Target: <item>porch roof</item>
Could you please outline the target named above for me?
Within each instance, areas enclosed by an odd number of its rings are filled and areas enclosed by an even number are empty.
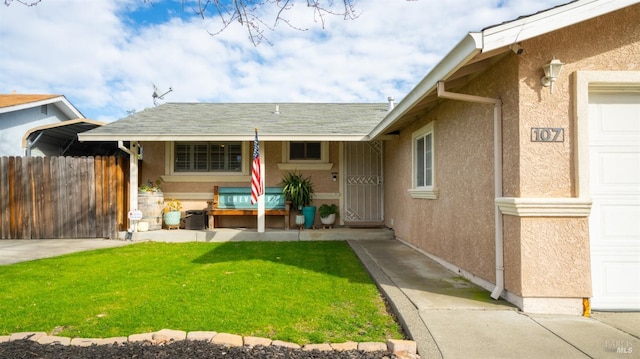
[[[258,128],[260,141],[312,140],[317,141],[360,141],[369,139],[368,134],[388,113],[388,103],[213,103],[168,103],[133,114],[123,119],[77,135],[81,141],[214,141],[221,140],[250,141],[254,139],[254,128]]]

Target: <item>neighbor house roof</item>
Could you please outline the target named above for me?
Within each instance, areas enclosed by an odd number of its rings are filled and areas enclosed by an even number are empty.
[[[370,138],[376,138],[391,133],[404,127],[420,113],[434,106],[438,102],[437,89],[438,82],[444,82],[447,90],[454,90],[468,84],[474,76],[492,66],[510,51],[510,46],[529,39],[603,15],[633,5],[638,4],[638,0],[577,0],[565,4],[511,21],[488,27],[479,32],[470,32],[412,89],[370,134]]]
[[[48,94],[0,94],[0,114],[31,108],[43,105],[52,104],[55,106],[70,119],[84,118],[84,115],[67,100],[65,96]]]
[[[12,94],[6,95],[2,94],[0,97],[0,108],[29,104],[58,97],[61,95],[30,94]]]
[[[264,141],[309,140],[330,140],[353,141],[368,140],[367,134],[384,118],[388,111],[388,103],[369,104],[333,103],[168,103],[133,114],[123,119],[78,135],[81,141],[105,141],[109,140],[128,141],[205,141],[227,140],[246,141],[253,140],[255,127],[259,129],[259,138]]]

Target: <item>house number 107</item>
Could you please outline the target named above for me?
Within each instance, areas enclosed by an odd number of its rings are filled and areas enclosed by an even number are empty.
[[[564,128],[531,128],[531,142],[564,142]]]

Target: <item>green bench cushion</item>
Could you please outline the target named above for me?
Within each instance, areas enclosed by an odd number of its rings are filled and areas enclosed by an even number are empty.
[[[251,202],[251,187],[218,187],[218,198],[217,209],[257,209],[257,203],[252,205]],[[265,190],[265,209],[285,209],[285,198],[280,187],[267,187]]]

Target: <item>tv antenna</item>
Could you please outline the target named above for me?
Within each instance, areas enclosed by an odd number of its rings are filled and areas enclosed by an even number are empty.
[[[152,93],[153,102],[155,106],[158,106],[157,99],[164,100],[164,96],[173,91],[172,87],[170,87],[168,88],[170,89],[162,94],[159,93],[158,89],[155,84],[152,83],[153,89],[153,95]]]

